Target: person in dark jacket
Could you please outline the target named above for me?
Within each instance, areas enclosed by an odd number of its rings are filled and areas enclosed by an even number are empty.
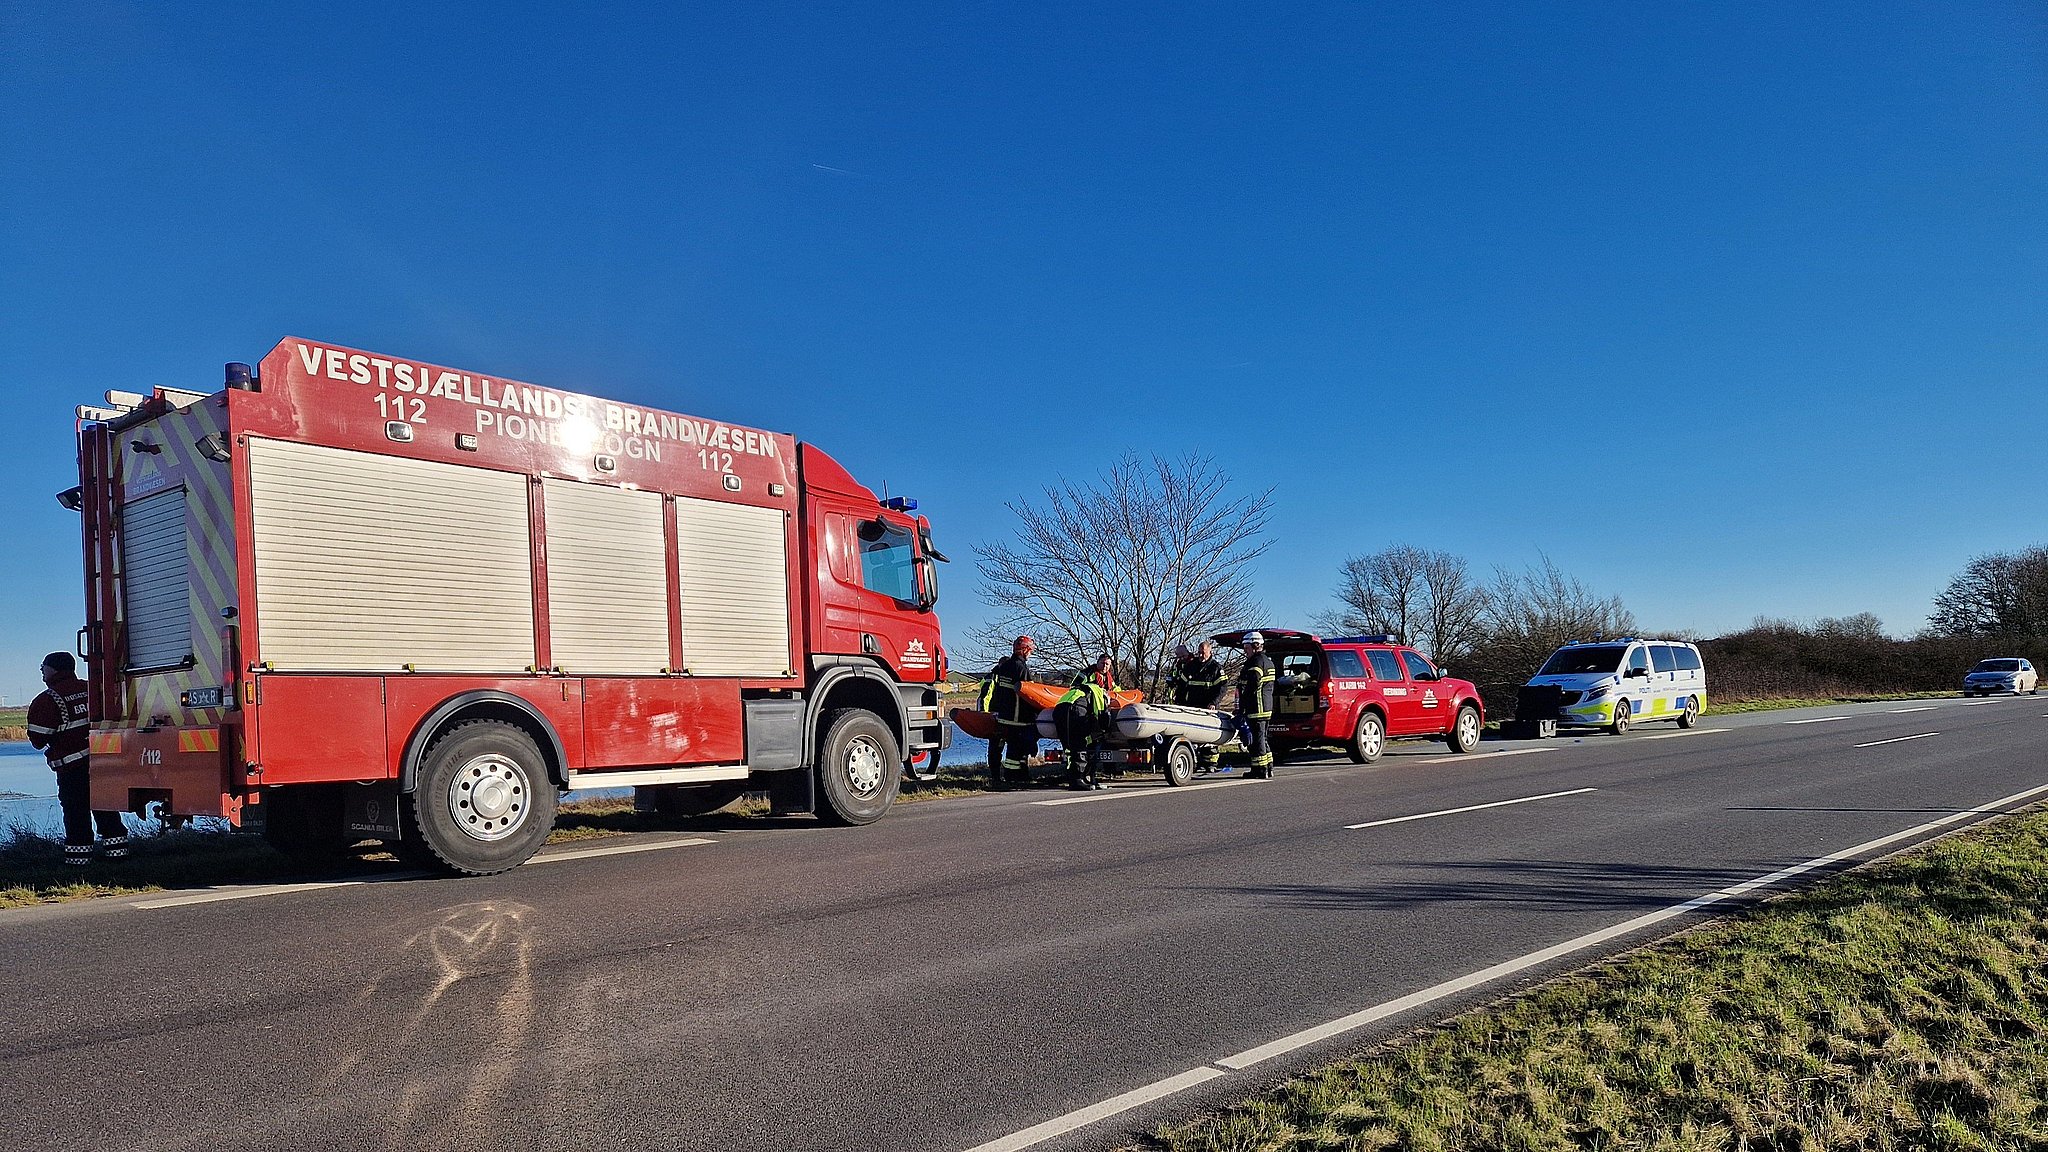
[[[990,740],[987,762],[991,787],[998,791],[1029,782],[1028,758],[1037,752],[1036,710],[1022,696],[1022,685],[1032,680],[1029,658],[1036,645],[1030,636],[1018,636],[1013,643],[1012,655],[998,661],[984,683],[980,709],[994,715],[999,726],[998,734]]]
[[[1178,705],[1205,708],[1215,708],[1229,682],[1223,663],[1215,654],[1215,641],[1204,638],[1194,653],[1185,654],[1176,665],[1172,678],[1172,702]],[[1202,744],[1197,746],[1198,764],[1205,768],[1214,768],[1220,763],[1220,754],[1215,744]]]
[[[40,670],[47,690],[33,699],[27,714],[27,732],[31,745],[45,752],[46,761],[56,774],[66,836],[65,863],[77,865],[87,864],[93,856],[95,827],[101,840],[100,847],[106,858],[118,858],[127,855],[127,832],[120,812],[90,810],[88,685],[77,677],[75,661],[69,652],[57,651],[45,657]]]
[[[1262,634],[1255,631],[1246,634],[1242,641],[1245,657],[1237,679],[1239,719],[1246,734],[1245,744],[1249,755],[1249,775],[1254,778],[1272,778],[1274,761],[1270,740],[1269,727],[1275,704],[1276,670],[1274,663],[1265,653]]]
[[[1095,790],[1103,787],[1096,775],[1095,751],[1105,735],[1114,710],[1110,694],[1114,689],[1113,683],[1106,687],[1101,681],[1103,671],[1099,664],[1096,669],[1084,670],[1076,675],[1070,688],[1055,705],[1054,718],[1064,751],[1068,787],[1080,790]]]

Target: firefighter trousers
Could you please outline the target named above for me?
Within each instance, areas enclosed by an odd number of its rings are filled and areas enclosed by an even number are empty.
[[[996,735],[990,739],[987,759],[990,782],[999,786],[1006,782],[1028,782],[1028,758],[1037,752],[1037,733],[1035,723],[1014,723],[1003,720]]]
[[[89,854],[94,844],[95,828],[111,855],[125,851],[127,834],[121,813],[114,811],[94,811],[90,809],[89,766],[78,766],[57,771],[58,793],[65,827],[67,851],[80,850]]]
[[[1248,735],[1245,743],[1249,758],[1250,776],[1265,777],[1272,775],[1274,760],[1269,733],[1269,717],[1246,717]]]

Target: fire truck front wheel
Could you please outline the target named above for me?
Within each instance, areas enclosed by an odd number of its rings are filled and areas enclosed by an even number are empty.
[[[514,725],[494,720],[476,720],[459,723],[437,736],[423,757],[413,791],[406,797],[406,839],[419,855],[454,873],[484,875],[507,871],[528,859],[542,846],[552,827],[558,798],[539,747],[528,733]]]
[[[890,807],[899,789],[903,764],[894,734],[883,720],[872,712],[856,708],[835,710],[827,715],[816,770],[820,803],[816,814],[825,822],[842,825],[864,825],[879,819]]]

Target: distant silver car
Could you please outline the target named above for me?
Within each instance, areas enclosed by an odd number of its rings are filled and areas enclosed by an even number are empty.
[[[2023,658],[2007,657],[1984,659],[1966,675],[1963,686],[1964,697],[1999,693],[2038,694],[2038,674],[2030,662]]]

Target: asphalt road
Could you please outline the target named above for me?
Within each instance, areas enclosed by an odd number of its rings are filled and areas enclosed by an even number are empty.
[[[841,1149],[1099,1148],[1150,1122],[1232,1098],[1306,1066],[1720,911],[1765,890],[1745,883],[1818,860],[1791,883],[1980,819],[1956,813],[2048,797],[2048,698],[1904,703],[1709,718],[1692,734],[1650,725],[1629,736],[1486,744],[1479,755],[1451,758],[1440,744],[1397,744],[1379,764],[1289,763],[1277,780],[1170,790],[1148,779],[1098,794],[1016,793],[907,806],[865,830],[739,819],[617,846],[652,849],[532,864],[494,879],[425,880],[113,900],[0,913],[0,1149]]]

